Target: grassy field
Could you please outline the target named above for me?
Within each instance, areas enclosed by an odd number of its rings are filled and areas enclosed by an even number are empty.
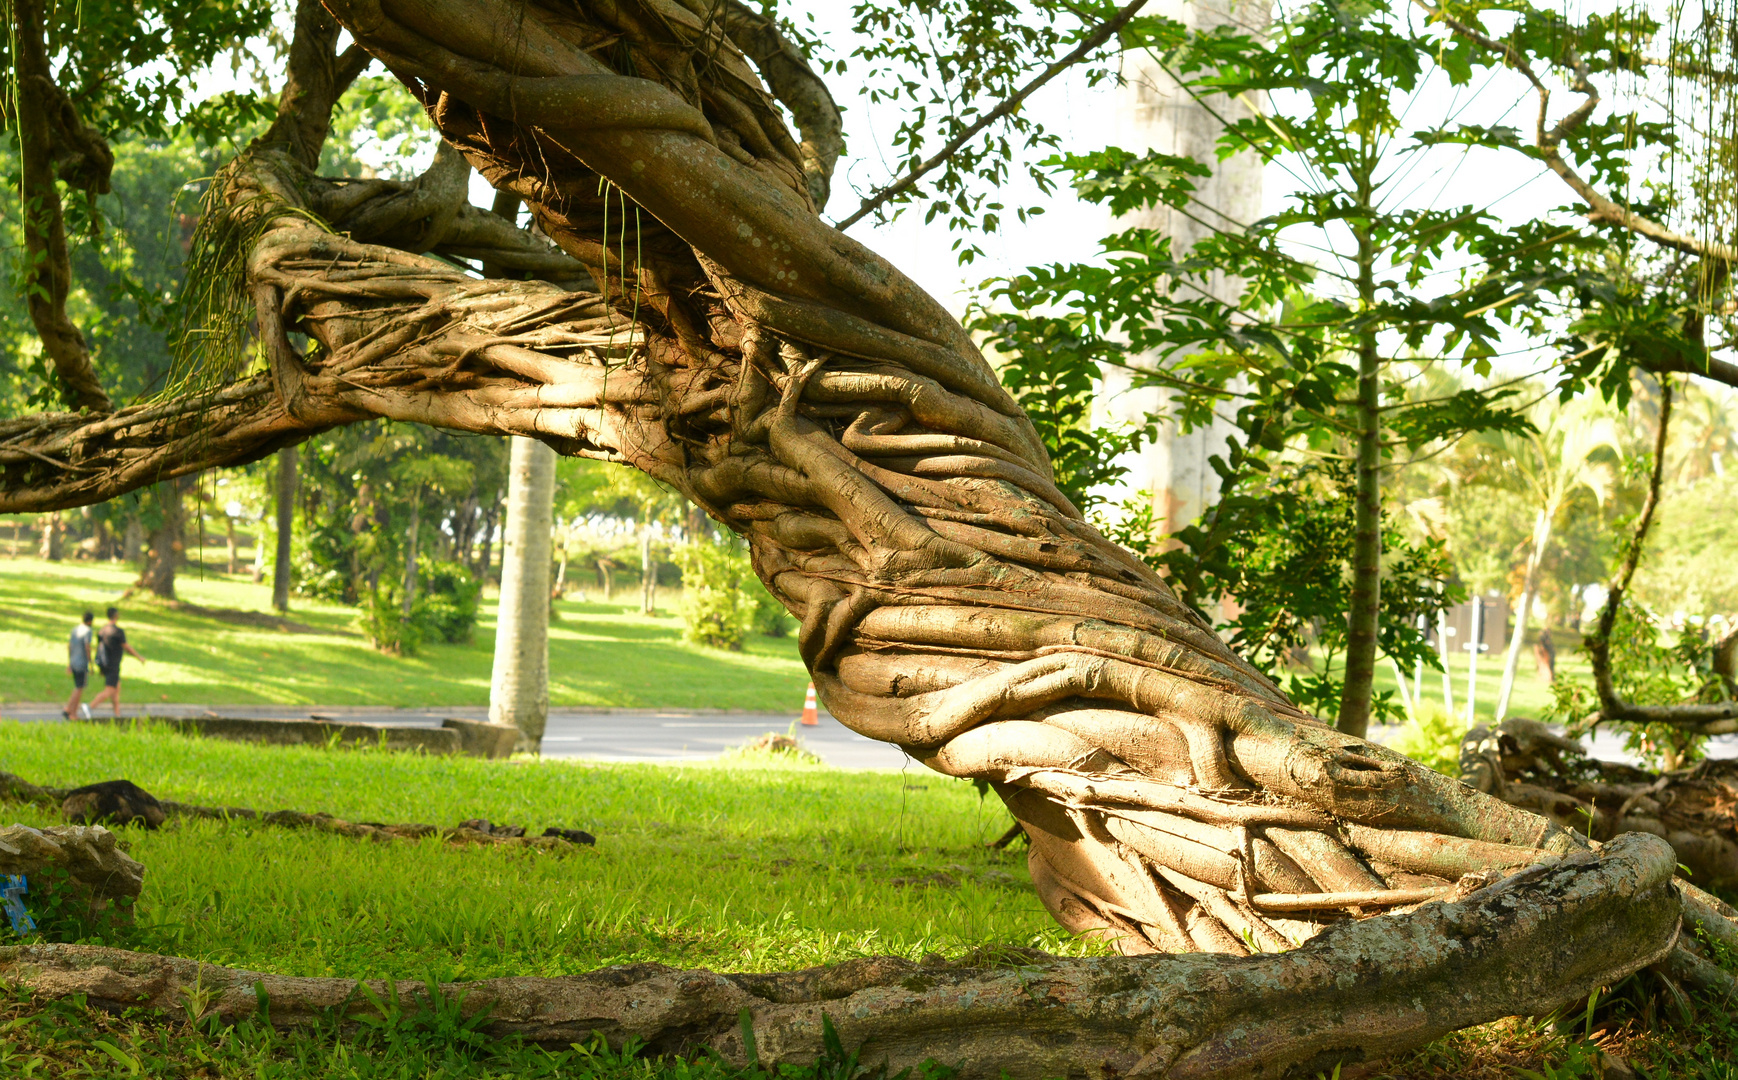
[[[671,767],[479,760],[391,753],[255,746],[179,736],[161,730],[0,722],[0,769],[60,787],[124,776],[160,797],[204,804],[319,810],[352,820],[452,824],[477,816],[499,823],[585,828],[600,838],[596,848],[565,859],[419,843],[369,844],[325,834],[199,820],[133,836],[133,854],[150,868],[140,910],[149,946],[218,963],[294,974],[466,978],[513,974],[557,975],[639,960],[746,970],[796,968],[863,955],[949,953],[992,941],[1068,948],[1027,884],[1023,856],[983,849],[1009,822],[999,802],[981,802],[971,785],[919,770],[910,774],[851,772],[797,765]],[[9,811],[26,824],[52,823],[54,813],[22,806]]]
[[[123,624],[149,663],[127,662],[125,690],[129,703],[454,706],[487,704],[494,635],[494,604],[485,602],[473,644],[429,646],[413,658],[388,657],[371,648],[353,631],[353,608],[298,599],[290,617],[305,633],[246,625],[243,618],[271,614],[269,586],[208,570],[181,575],[177,590],[186,604],[231,612],[225,618],[170,608],[139,596],[124,603]],[[631,604],[559,602],[550,633],[551,705],[787,711],[800,701],[807,679],[793,639],[752,638],[741,654],[683,644],[673,594],[665,593],[658,616],[645,617]],[[81,610],[114,603],[134,577],[119,565],[0,558],[0,708],[7,702],[61,702],[70,690],[64,667],[65,638]],[[1550,700],[1550,686],[1536,675],[1530,651],[1522,659],[1510,715],[1537,717]],[[1481,658],[1476,713],[1488,721],[1493,711],[1503,663],[1499,656]],[[1586,679],[1586,661],[1564,643],[1558,672]],[[1466,706],[1466,659],[1463,655],[1452,669],[1457,717]],[[1441,674],[1425,673],[1423,700],[1441,704]],[[1393,667],[1383,661],[1376,671],[1377,692],[1396,690]]]
[[[122,603],[122,624],[148,663],[126,660],[123,689],[126,703],[340,705],[451,706],[487,705],[494,641],[494,604],[485,601],[472,644],[428,646],[412,658],[390,657],[375,650],[353,630],[354,609],[299,598],[292,606],[293,631],[257,625],[270,612],[270,586],[208,570],[184,572],[177,581],[177,594],[189,608],[177,609],[141,596],[118,601],[135,574],[118,564],[0,558],[0,708],[7,702],[63,702],[72,687],[65,671],[66,638],[82,610]],[[800,705],[807,679],[793,640],[754,636],[740,654],[682,643],[672,593],[665,592],[657,616],[642,616],[635,605],[559,601],[550,630],[550,698],[554,706],[693,708],[787,711]]]
[[[582,826],[598,835],[598,845],[565,858],[419,842],[373,843],[241,823],[174,822],[158,832],[125,829],[132,853],[148,867],[137,928],[115,943],[287,974],[459,979],[514,974],[559,975],[632,960],[740,971],[786,969],[875,954],[956,956],[979,945],[1006,943],[1080,955],[1097,947],[1062,935],[1031,892],[1021,852],[986,849],[1008,820],[999,804],[981,802],[969,785],[927,773],[854,773],[740,757],[698,767],[490,761],[362,751],[264,747],[188,738],[153,727],[0,723],[0,768],[56,786],[126,776],[158,795],[187,801],[326,811],[355,820],[426,821],[447,826],[472,815],[533,826]],[[774,1080],[759,1069],[736,1070],[715,1059],[659,1063],[591,1046],[558,1051],[476,1040],[434,1014],[394,1015],[380,1026],[281,1033],[250,1023],[230,1029],[135,1013],[114,1016],[0,986],[0,1077],[200,1077],[212,1080],[492,1080],[496,1077],[646,1080]],[[1600,1077],[1579,1024],[1559,1030],[1546,1021],[1509,1021],[1448,1037],[1383,1074],[1410,1080],[1432,1077]],[[1732,1080],[1733,1018],[1713,1007],[1699,1025],[1622,1044],[1652,1076]],[[783,1080],[856,1080],[844,1062],[823,1060],[811,1068],[782,1071]],[[5,806],[5,819],[48,825],[58,816],[33,807]],[[946,1070],[930,1070],[911,1080],[945,1080]]]
[[[1521,657],[1508,715],[1538,719],[1551,702],[1551,684],[1537,674],[1529,643]],[[1504,655],[1487,655],[1479,658],[1474,703],[1476,716],[1485,721],[1492,719],[1501,683]],[[1570,634],[1558,632],[1557,673],[1559,677],[1591,682],[1590,668],[1575,639],[1572,646]],[[1469,656],[1464,653],[1452,659],[1450,670],[1455,717],[1464,717],[1467,698]],[[1440,708],[1444,702],[1442,673],[1426,669],[1423,677],[1421,699],[1426,705]],[[1396,705],[1401,703],[1393,666],[1384,657],[1378,661],[1375,677],[1376,692],[1392,691]],[[1412,684],[1409,673],[1409,692]]]

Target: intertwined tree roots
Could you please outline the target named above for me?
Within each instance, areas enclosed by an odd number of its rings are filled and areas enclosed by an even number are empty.
[[[1609,942],[1576,941],[1571,925],[1548,937],[1589,986],[1652,961],[1671,946],[1677,915],[1653,841],[1624,841],[1630,862],[1594,859],[1573,833],[1312,720],[1234,653],[1143,564],[1099,535],[1056,488],[1041,440],[957,322],[891,265],[819,220],[810,195],[832,162],[791,136],[713,0],[378,0],[328,0],[332,13],[423,100],[447,140],[497,188],[522,198],[542,231],[591,276],[594,292],[532,281],[482,280],[404,248],[404,216],[372,226],[362,203],[404,195],[319,182],[285,154],[257,147],[230,167],[205,227],[236,255],[270,361],[269,375],[207,394],[200,414],[53,420],[40,430],[0,429],[1,511],[44,507],[123,491],[148,470],[178,474],[254,456],[330,426],[376,416],[543,439],[562,452],[625,462],[679,489],[749,541],[757,574],[801,621],[800,649],[831,712],[855,731],[902,746],[938,772],[990,781],[1031,837],[1031,875],[1048,909],[1070,930],[1102,936],[1125,953],[1200,951],[1238,956],[1288,949],[1338,922],[1412,910],[1382,931],[1391,943],[1332,973],[1371,990],[1410,956],[1485,1008],[1434,1014],[1460,1024],[1517,1008],[1500,984],[1541,957],[1501,956],[1454,976],[1461,927],[1442,900],[1524,866],[1561,859],[1553,880],[1612,916]],[[1198,966],[1278,1011],[1309,1009],[1304,983],[1252,973],[1291,970],[1267,956],[1250,968]],[[1526,919],[1493,901],[1478,919]],[[1403,1038],[1384,1024],[1344,1039]],[[439,250],[434,222],[410,246]]]

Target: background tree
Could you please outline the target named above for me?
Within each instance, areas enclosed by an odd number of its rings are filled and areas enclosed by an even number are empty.
[[[1600,402],[1584,398],[1567,407],[1543,400],[1531,410],[1534,430],[1524,435],[1494,433],[1471,441],[1492,453],[1483,482],[1519,489],[1534,510],[1523,578],[1494,718],[1499,723],[1506,716],[1529,618],[1539,589],[1541,569],[1558,519],[1574,490],[1584,488],[1603,504],[1613,479],[1609,461],[1594,460],[1603,452],[1607,459],[1619,450],[1618,433],[1610,417],[1601,413]]]
[[[549,708],[547,636],[550,613],[550,575],[556,454],[535,439],[513,438],[510,454],[506,526],[502,542],[503,560],[490,697],[490,721],[517,726],[520,732],[518,751],[535,753],[539,750]]]
[[[292,545],[294,518],[298,490],[297,457],[296,448],[292,446],[278,451],[275,458],[274,501],[276,549],[273,574],[272,605],[280,612],[287,612],[293,584]]]

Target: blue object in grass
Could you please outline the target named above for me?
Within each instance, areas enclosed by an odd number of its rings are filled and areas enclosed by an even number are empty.
[[[28,883],[25,875],[0,875],[0,903],[10,921],[13,932],[21,937],[33,932],[38,928],[23,901],[23,897],[28,891]]]

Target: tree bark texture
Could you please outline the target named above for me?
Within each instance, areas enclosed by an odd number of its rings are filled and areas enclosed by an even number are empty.
[[[274,494],[276,522],[273,579],[273,607],[281,613],[288,612],[293,573],[292,560],[292,546],[294,522],[294,513],[298,487],[297,450],[293,444],[277,451]]]
[[[1493,1013],[1544,1014],[1671,952],[1679,919],[1669,846],[1653,837],[1634,834],[1598,854],[1580,853],[1403,918],[1385,917],[1337,927],[1296,950],[1241,959],[1218,956],[1058,959],[1028,950],[927,967],[883,957],[787,974],[718,974],[638,964],[556,979],[506,978],[441,987],[468,1015],[491,1010],[483,1031],[561,1047],[600,1034],[616,1047],[636,1039],[651,1052],[693,1053],[709,1047],[737,1065],[748,1064],[741,1015],[746,1009],[760,1065],[811,1065],[823,1052],[821,1018],[830,1018],[844,1044],[897,1070],[931,1059],[957,1066],[963,1077],[1118,1076],[1205,1078],[1305,1076],[1416,1046]],[[206,1014],[232,1020],[256,1014],[262,987],[274,1025],[306,1025],[325,1015],[367,1015],[366,1000],[349,979],[285,977],[88,946],[44,945],[0,948],[0,978],[51,998],[83,994],[90,1004],[183,1011],[189,999],[201,1001]],[[396,988],[407,1005],[427,995],[423,983],[405,981]],[[377,1000],[388,997],[384,984],[370,983]]]
[[[143,468],[183,472],[254,458],[332,426],[378,417],[537,440],[561,452],[627,463],[676,489],[747,540],[756,574],[800,621],[800,652],[830,713],[861,734],[898,745],[943,774],[989,781],[1026,829],[1032,877],[1045,906],[1072,932],[1100,935],[1128,953],[1207,951],[1238,955],[1290,948],[1337,924],[1451,895],[1463,876],[1585,853],[1586,842],[1561,827],[1313,720],[1236,654],[1143,563],[1100,536],[1054,486],[1044,445],[954,317],[895,268],[815,215],[812,172],[824,165],[795,142],[749,64],[702,0],[556,0],[514,6],[487,0],[329,0],[334,15],[422,99],[447,140],[497,188],[521,197],[558,254],[498,217],[462,207],[431,225],[425,185],[325,182],[284,153],[259,147],[237,160],[216,187],[207,228],[238,230],[269,375],[97,421],[61,414],[0,425],[0,512],[91,502],[128,489]],[[1565,946],[1542,962],[1623,971],[1642,957],[1620,936]],[[483,280],[416,252],[429,250],[561,281]],[[1418,956],[1455,948],[1422,912],[1412,931]],[[1474,971],[1465,986],[1499,1016],[1511,1003]],[[314,341],[305,354],[290,343],[292,329]],[[1374,980],[1387,958],[1354,969]]]
[[[502,546],[502,567],[490,701],[490,722],[515,725],[520,731],[518,751],[536,753],[540,748],[548,713],[548,666],[549,572],[552,542],[552,512],[556,454],[537,439],[517,437],[510,439],[508,502]]]
[[[25,247],[24,270],[28,310],[45,352],[59,379],[64,400],[70,407],[104,414],[113,407],[96,374],[85,339],[65,310],[71,286],[71,266],[57,176],[94,194],[109,192],[113,155],[105,141],[81,120],[70,97],[54,82],[46,47],[42,0],[14,0],[10,6],[16,63],[15,83]]]
[[[158,522],[149,532],[145,554],[144,567],[135,584],[162,598],[175,599],[175,576],[184,556],[184,508],[181,479],[171,479],[157,486]]]

